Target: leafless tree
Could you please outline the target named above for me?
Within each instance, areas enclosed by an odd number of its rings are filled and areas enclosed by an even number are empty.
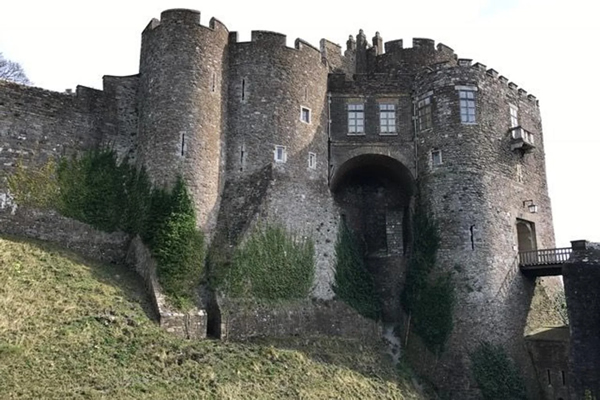
[[[0,80],[6,80],[26,85],[32,84],[26,75],[24,70],[20,64],[16,62],[6,59],[0,51]]]

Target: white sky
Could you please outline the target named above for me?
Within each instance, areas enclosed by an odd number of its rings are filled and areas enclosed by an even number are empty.
[[[233,31],[239,31],[239,40],[249,40],[251,30],[269,30],[287,34],[289,46],[298,36],[318,47],[320,38],[326,38],[344,46],[348,36],[363,28],[369,40],[379,30],[384,40],[404,39],[406,48],[414,37],[430,38],[452,47],[460,57],[472,59],[498,71],[539,99],[543,118],[548,178],[552,202],[557,246],[568,246],[570,240],[581,239],[600,241],[600,208],[597,203],[600,169],[596,163],[600,157],[600,140],[597,135],[596,116],[600,84],[595,72],[600,34],[599,14],[592,0],[438,0],[392,1],[382,0],[358,2],[322,0],[282,1],[253,0],[209,1],[124,0],[84,1],[55,0],[51,1],[5,0],[0,4],[0,50],[8,58],[21,63],[36,86],[59,91],[81,85],[101,88],[102,75],[130,75],[138,72],[140,34],[151,18],[159,18],[161,10],[172,8],[192,8],[202,11],[202,24],[206,25],[213,15]]]

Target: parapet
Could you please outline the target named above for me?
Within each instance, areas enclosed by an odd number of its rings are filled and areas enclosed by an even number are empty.
[[[160,22],[163,23],[173,22],[180,23],[196,24],[200,24],[200,18],[201,14],[200,11],[189,9],[170,9],[162,12]]]
[[[260,45],[275,46],[281,47],[286,46],[286,35],[280,33],[268,31],[251,31],[251,42],[253,42]]]
[[[294,47],[287,47],[287,36],[284,34],[276,32],[260,30],[255,30],[251,32],[251,40],[248,42],[238,42],[238,32],[231,32],[229,35],[229,41],[230,45],[254,45],[264,49],[264,48],[276,50],[276,49],[283,48],[302,51],[308,51],[315,54],[320,57],[323,54],[321,49],[298,37],[294,42]],[[332,48],[329,45],[328,48]]]
[[[431,50],[435,50],[435,41],[431,39],[421,38],[413,38],[412,44],[413,48],[422,48]]]
[[[456,56],[453,49],[446,45],[439,42],[436,47],[434,39],[422,38],[413,38],[411,48],[403,48],[403,39],[399,39],[385,42],[384,47],[386,54],[399,53],[412,50],[432,52],[436,51],[449,57],[456,59]]]
[[[179,24],[193,26],[198,26],[206,29],[217,30],[223,30],[228,31],[227,27],[224,24],[214,17],[210,19],[208,28],[200,24],[201,19],[201,15],[200,11],[189,9],[170,9],[162,12],[161,15],[160,20],[153,18],[146,27],[143,32],[152,31],[162,24]]]
[[[342,54],[342,50],[341,46],[326,39],[321,39],[320,43],[320,47],[321,51],[325,56],[330,55],[334,55],[341,56]]]
[[[538,102],[535,96],[528,94],[528,92],[513,82],[510,82],[508,78],[499,74],[499,72],[493,69],[488,69],[485,65],[478,62],[472,64],[472,59],[458,59],[458,66],[486,73],[482,76],[498,81],[501,85],[505,86],[519,96],[520,98],[529,100],[531,102],[537,105]]]
[[[395,52],[403,49],[403,42],[402,38],[397,40],[389,41],[384,43],[385,52],[388,53]]]

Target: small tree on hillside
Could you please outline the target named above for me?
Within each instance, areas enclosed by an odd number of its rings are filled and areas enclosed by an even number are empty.
[[[16,62],[6,59],[0,51],[0,79],[10,81],[21,84],[28,85],[32,83],[28,78],[24,70],[20,64]]]

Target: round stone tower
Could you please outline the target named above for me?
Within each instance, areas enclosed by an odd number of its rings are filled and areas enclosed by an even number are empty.
[[[246,222],[237,226],[228,225],[229,237],[239,237],[257,219],[281,222],[297,233],[306,234],[315,240],[317,273],[315,294],[318,298],[331,296],[330,284],[332,279],[333,243],[330,237],[335,231],[337,219],[327,185],[328,168],[327,147],[328,118],[327,113],[327,85],[328,67],[323,63],[320,50],[299,39],[295,41],[294,47],[286,47],[286,35],[263,31],[253,31],[250,42],[237,42],[234,33],[230,41],[230,71],[227,158],[227,197],[223,206],[229,209],[227,215],[231,221]]]
[[[211,232],[216,220],[221,182],[220,171],[224,160],[221,146],[226,119],[226,86],[228,30],[218,21],[212,18],[208,27],[200,26],[200,13],[193,10],[173,9],[162,12],[160,21],[152,20],[142,34],[142,44],[140,61],[139,114],[139,163],[145,167],[154,184],[164,187],[170,187],[179,175],[184,178],[195,202],[198,226],[206,232]]]
[[[536,99],[481,64],[471,65],[470,60],[458,60],[458,65],[439,63],[419,74],[415,81],[416,140],[420,191],[439,226],[441,240],[437,258],[439,270],[452,273],[457,298],[453,317],[454,329],[440,364],[446,371],[438,376],[438,384],[449,389],[460,398],[469,398],[468,356],[483,340],[501,344],[518,363],[526,376],[534,373],[523,341],[535,284],[519,272],[518,251],[555,247],[551,208],[547,189],[540,115]],[[529,211],[532,204],[537,205],[537,213]],[[431,121],[426,121],[426,113],[431,115]],[[527,381],[536,382],[533,374]]]

